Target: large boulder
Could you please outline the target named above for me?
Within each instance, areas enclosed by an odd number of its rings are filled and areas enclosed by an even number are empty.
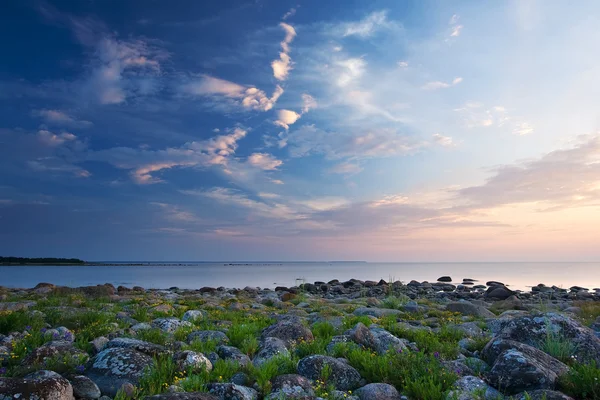
[[[506,350],[514,349],[529,356],[530,357],[538,360],[551,369],[560,372],[560,376],[567,371],[565,364],[556,359],[544,352],[532,346],[519,342],[498,338],[492,338],[484,348],[481,355],[484,360],[490,365],[494,364],[499,356]]]
[[[196,341],[205,342],[214,341],[219,345],[228,343],[230,341],[224,333],[220,331],[208,330],[203,330],[199,331],[195,331],[190,333],[187,337],[188,344]]]
[[[42,370],[28,375],[23,378],[0,378],[0,399],[38,400],[73,400],[73,389],[69,381],[53,371]]]
[[[258,400],[258,394],[255,389],[230,383],[212,383],[207,385],[208,392],[223,400]]]
[[[330,367],[330,374],[327,379],[328,383],[332,383],[335,388],[339,390],[353,390],[360,386],[361,377],[357,370],[348,364],[338,359],[332,357],[321,355],[311,355],[300,360],[297,367],[299,374],[315,381],[323,378],[323,371],[326,365]]]
[[[125,348],[134,350],[153,356],[166,352],[166,347],[160,345],[136,339],[123,337],[119,337],[111,340],[107,342],[104,348]]]
[[[446,305],[446,310],[453,312],[457,312],[463,315],[470,316],[480,317],[485,318],[494,318],[495,314],[490,311],[486,308],[482,306],[476,305],[466,301],[460,301],[458,302],[452,302]]]
[[[514,394],[526,391],[541,389],[554,389],[556,385],[558,378],[568,370],[567,366],[563,364],[559,369],[555,370],[554,367],[561,362],[557,361],[550,364],[546,362],[546,358],[534,358],[530,352],[519,351],[513,348],[504,351],[498,355],[487,377],[489,382],[494,386],[500,388],[505,394]]]
[[[298,319],[290,318],[278,322],[264,329],[261,336],[263,340],[268,337],[274,337],[282,340],[288,348],[296,343],[303,341],[308,342],[313,341],[314,337],[310,329],[303,325]]]
[[[178,352],[173,356],[173,360],[177,366],[177,369],[181,372],[193,371],[191,372],[211,371],[213,367],[211,362],[204,354],[195,352],[190,350],[186,350],[184,351]]]
[[[300,375],[294,374],[287,374],[285,375],[280,375],[273,379],[272,384],[272,393],[266,398],[268,399],[277,400],[282,398],[287,399],[302,399],[311,398],[315,395],[310,381],[306,378]]]
[[[100,398],[101,392],[97,385],[89,378],[85,376],[79,375],[68,378],[72,386],[74,396],[78,399],[82,399],[91,400]]]
[[[252,361],[255,366],[260,366],[266,362],[274,357],[283,357],[290,358],[290,353],[286,346],[286,343],[282,340],[278,338],[272,337],[266,337],[261,343],[257,353]]]
[[[73,342],[63,340],[48,342],[35,349],[23,359],[22,364],[24,366],[32,366],[38,364],[44,364],[47,360],[59,357],[69,358],[73,360],[78,360],[79,364],[84,364],[89,358],[88,354],[73,346]]]
[[[228,346],[222,345],[217,348],[217,353],[219,357],[225,360],[233,362],[238,364],[239,366],[244,367],[250,364],[251,362],[250,358],[242,352],[237,348],[233,346]]]
[[[406,344],[402,339],[398,338],[383,328],[372,326],[368,328],[363,324],[359,322],[354,328],[346,332],[345,332],[355,343],[375,351],[379,354],[384,354],[389,350],[402,351],[406,349]]]
[[[136,385],[142,376],[145,369],[152,364],[152,358],[146,354],[127,348],[108,348],[97,354],[92,360],[92,364],[87,374],[98,386],[103,394],[114,397],[122,385],[128,383]]]
[[[485,299],[490,300],[505,300],[517,293],[509,289],[503,285],[490,285],[486,291],[484,295]]]
[[[152,321],[152,326],[161,330],[167,333],[173,333],[181,328],[189,328],[194,327],[192,323],[187,321],[183,321],[177,318],[171,317],[166,318],[159,318]]]
[[[382,383],[371,383],[360,388],[356,390],[355,395],[361,400],[401,400],[401,396],[394,386],[388,384]]]
[[[570,341],[573,346],[573,354],[578,361],[583,362],[587,362],[594,361],[600,365],[600,340],[592,330],[582,325],[573,319],[566,316],[554,313],[547,313],[533,316],[529,315],[510,319],[505,322],[496,336],[499,338],[512,340],[530,345],[538,348],[550,335],[560,340]]]
[[[505,398],[497,390],[491,387],[478,377],[472,376],[463,376],[455,382],[450,392],[446,398],[449,400],[471,400],[475,399],[488,400],[499,400]]]
[[[206,312],[205,312],[201,310],[188,310],[183,314],[182,319],[184,321],[191,322],[191,323],[202,320],[206,317],[205,316]]]

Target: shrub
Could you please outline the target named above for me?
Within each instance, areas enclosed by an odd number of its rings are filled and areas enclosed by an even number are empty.
[[[575,363],[571,368],[569,372],[560,378],[559,385],[563,392],[575,398],[584,400],[600,400],[600,370],[595,362],[584,364]]]

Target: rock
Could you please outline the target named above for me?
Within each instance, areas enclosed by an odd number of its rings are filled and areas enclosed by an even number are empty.
[[[516,293],[504,286],[496,285],[489,286],[489,287],[486,291],[484,295],[485,299],[496,300],[503,300],[507,299]]]
[[[283,357],[290,358],[290,353],[288,350],[284,341],[278,338],[272,337],[266,337],[261,343],[257,353],[252,361],[255,366],[259,366],[263,364],[267,361],[274,357],[280,356]]]
[[[258,400],[258,395],[257,391],[249,387],[241,386],[231,383],[212,383],[207,385],[207,388],[211,394],[216,395],[218,399],[225,400]]]
[[[375,340],[373,349],[379,354],[384,355],[388,350],[397,351],[403,351],[407,349],[406,344],[409,342],[404,339],[401,339],[395,336],[386,330],[382,328],[371,326],[370,330]]]
[[[320,355],[311,355],[300,360],[298,364],[298,373],[314,381],[322,378],[323,369],[327,364],[332,372],[328,378],[328,383],[331,383],[337,390],[352,390],[360,386],[361,377],[357,370],[348,364],[332,357]]]
[[[568,367],[563,364],[560,369],[556,370],[551,368],[560,361],[557,360],[551,364],[545,362],[545,358],[533,358],[530,353],[523,352],[513,348],[500,353],[496,359],[488,375],[488,379],[491,384],[502,389],[505,394],[515,394],[520,392],[541,389],[554,389],[560,375],[564,374],[568,371]]]
[[[574,400],[574,399],[560,392],[549,390],[535,390],[533,391],[529,391],[525,393],[521,393],[516,395],[511,398],[514,400]]]
[[[282,293],[280,297],[280,300],[286,302],[294,299],[298,296],[296,294],[289,292],[284,292],[286,293]]]
[[[200,392],[177,392],[175,393],[165,393],[157,395],[144,397],[144,400],[219,400],[219,398],[212,394]]]
[[[497,400],[504,399],[504,396],[495,389],[486,384],[483,380],[474,376],[464,376],[455,382],[451,391],[446,398],[449,400],[471,400],[475,399],[488,400]]]
[[[191,343],[194,341],[199,341],[203,342],[214,341],[218,344],[225,344],[229,342],[229,340],[225,334],[221,331],[207,330],[203,330],[201,331],[195,331],[190,333],[187,338],[187,342]]]
[[[152,364],[152,358],[146,354],[127,348],[109,348],[100,352],[93,358],[91,367],[87,374],[98,386],[103,394],[114,397],[123,384],[129,383],[134,385],[138,383],[146,367]]]
[[[371,316],[379,318],[390,315],[398,315],[402,313],[402,311],[394,309],[377,308],[359,307],[354,311],[354,315],[359,316]]]
[[[36,305],[36,302],[31,301],[19,302],[4,302],[0,301],[0,311],[9,311],[13,312],[17,311],[26,310]]]
[[[453,302],[446,305],[446,310],[453,312],[457,312],[463,315],[473,316],[477,317],[488,318],[494,318],[496,315],[484,307],[475,305],[469,302],[465,301],[460,301],[458,302]]]
[[[337,335],[332,337],[331,342],[327,345],[326,349],[327,353],[332,353],[338,343],[349,343],[353,342],[350,336],[348,335]]]
[[[449,276],[443,276],[439,278],[436,280],[439,282],[452,282],[452,278]]]
[[[530,357],[538,360],[549,368],[555,371],[560,371],[560,375],[566,372],[565,366],[566,365],[544,352],[532,346],[522,343],[510,340],[498,338],[492,338],[484,348],[481,353],[482,358],[490,365],[494,364],[499,356],[506,350],[514,349],[529,356]]]
[[[490,287],[493,286],[505,286],[505,284],[501,282],[495,281],[488,281],[487,283],[486,281],[486,286]]]
[[[388,384],[382,383],[371,383],[356,390],[355,395],[361,400],[400,400],[401,396],[394,386]]]
[[[61,327],[54,329],[49,329],[44,332],[44,337],[46,340],[59,341],[65,341],[71,343],[75,341],[75,337],[73,333],[65,327]]]
[[[213,367],[211,362],[204,354],[195,352],[190,350],[186,350],[184,351],[178,352],[172,357],[179,371],[182,372],[191,371],[196,373],[203,371],[211,371]]]
[[[182,317],[183,322],[184,321],[191,322],[191,323],[202,320],[205,318],[205,314],[203,311],[199,310],[187,310]]]
[[[264,329],[261,336],[263,340],[268,337],[275,337],[280,339],[285,343],[288,348],[294,344],[301,341],[310,342],[314,340],[314,337],[311,330],[295,319],[286,319],[278,322]]]
[[[166,348],[160,345],[144,341],[132,338],[119,337],[109,341],[104,348],[124,348],[131,349],[147,354],[151,356],[155,356],[165,352]]]
[[[132,325],[130,329],[135,332],[138,332],[152,329],[152,325],[151,325],[147,323],[143,322],[141,323],[137,323],[133,325]]]
[[[160,304],[151,308],[150,311],[153,312],[168,314],[172,312],[174,309],[172,308],[174,307],[169,304]]]
[[[311,397],[315,395],[310,381],[306,378],[300,375],[294,374],[287,374],[275,377],[272,382],[272,392],[267,399],[279,400],[280,398],[291,399],[306,399],[306,397]]]
[[[85,376],[79,375],[71,378],[69,380],[73,389],[73,393],[76,398],[89,399],[96,399],[100,398],[101,394],[100,390],[96,384],[89,378]]]
[[[251,362],[250,358],[236,347],[222,345],[217,348],[217,353],[222,359],[234,362],[238,364],[239,366],[244,367],[250,364]]]
[[[48,342],[34,350],[23,359],[22,365],[27,366],[32,366],[36,364],[42,364],[49,359],[59,357],[68,357],[73,360],[78,360],[80,364],[84,364],[89,357],[88,354],[74,347],[72,343],[68,341],[51,341],[53,342]]]
[[[360,322],[355,325],[355,327],[351,330],[345,333],[350,336],[351,340],[358,344],[367,348],[374,349],[375,347],[375,338],[369,329],[362,323]]]
[[[100,336],[89,342],[92,345],[93,353],[96,354],[103,350],[108,342],[109,342],[109,339],[103,336]]]
[[[193,327],[192,323],[187,321],[183,321],[173,317],[167,318],[159,318],[152,321],[152,326],[160,329],[164,332],[173,333],[180,328],[189,328]]]
[[[523,310],[524,308],[521,300],[516,296],[514,295],[509,297],[504,300],[497,301],[493,303],[491,307],[494,311],[503,312],[509,310]]]
[[[524,316],[511,319],[504,324],[497,335],[498,338],[512,340],[527,344],[536,347],[546,339],[548,334],[555,335],[563,340],[567,340],[571,342],[573,346],[573,354],[579,362],[587,362],[594,361],[600,365],[600,339],[595,335],[594,331],[582,325],[573,319],[566,316],[554,313],[548,313],[543,315],[531,316]]]
[[[39,400],[73,400],[73,389],[69,381],[53,371],[42,370],[28,375],[23,378],[0,378],[0,399]]]

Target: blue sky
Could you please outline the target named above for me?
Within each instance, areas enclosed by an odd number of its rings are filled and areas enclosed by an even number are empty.
[[[560,1],[453,2],[431,1],[221,1],[217,2],[95,1],[16,1],[4,6],[0,26],[0,249],[2,255],[79,257],[91,260],[337,260],[410,261],[597,260],[600,189],[600,66],[597,48],[600,38],[600,3],[582,0],[574,7]]]

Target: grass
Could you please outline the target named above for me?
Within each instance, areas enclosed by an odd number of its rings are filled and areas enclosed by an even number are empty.
[[[579,317],[583,324],[588,326],[597,320],[596,319],[600,317],[600,303],[591,301],[582,301],[580,302],[576,302],[572,305],[578,307],[583,311]]]
[[[600,400],[600,370],[595,362],[587,364],[581,364],[577,363],[573,364],[569,372],[560,378],[559,385],[563,392],[577,399],[586,400]]]
[[[137,339],[164,346],[168,343],[170,338],[168,334],[157,328],[153,328],[149,329],[143,330],[137,332],[136,337]]]
[[[573,360],[572,357],[578,347],[570,340],[564,337],[563,335],[553,332],[549,323],[546,325],[546,334],[543,340],[537,345],[541,350],[555,358],[565,363],[571,364]]]
[[[400,310],[400,309],[411,300],[407,296],[400,294],[396,295],[390,295],[385,298],[382,302],[381,308],[397,309]]]

